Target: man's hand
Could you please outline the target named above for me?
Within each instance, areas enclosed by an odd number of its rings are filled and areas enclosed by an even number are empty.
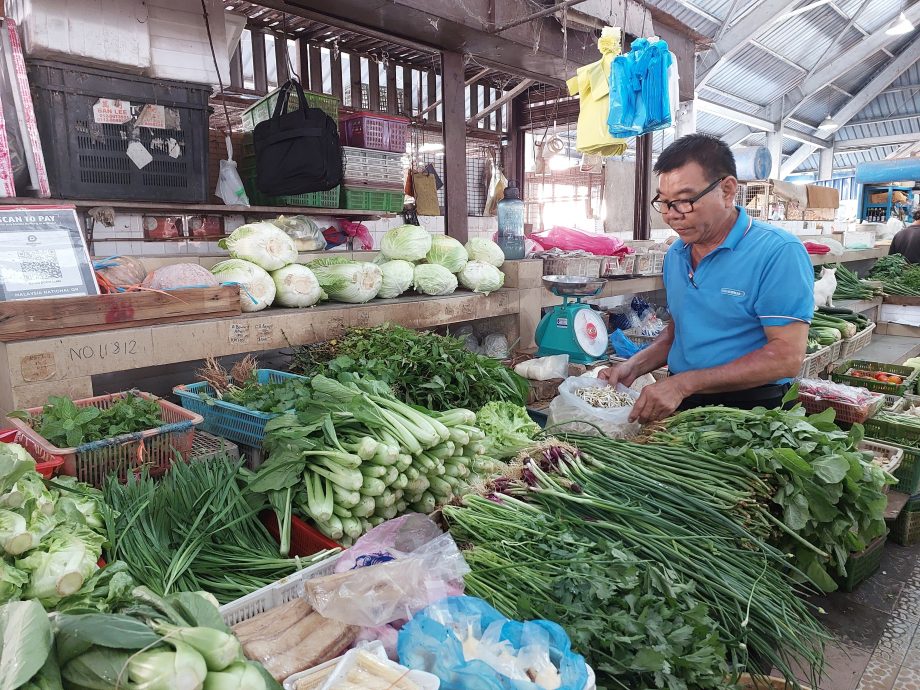
[[[630,422],[646,423],[661,420],[671,415],[680,405],[687,396],[678,377],[674,376],[666,378],[643,388],[639,398],[635,403],[629,417]]]
[[[611,386],[615,386],[619,383],[627,387],[631,386],[638,376],[634,371],[632,366],[626,361],[613,366],[608,367],[602,370],[598,374],[598,379],[604,381]]]

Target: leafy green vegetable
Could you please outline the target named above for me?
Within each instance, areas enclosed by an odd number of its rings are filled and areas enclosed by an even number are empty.
[[[0,607],[0,639],[2,643],[0,650],[0,690],[15,690],[23,685],[43,667],[52,645],[52,630],[47,614],[38,602],[10,602]]]
[[[542,430],[529,416],[525,407],[506,402],[489,402],[476,415],[476,425],[487,435],[484,443],[486,447],[486,454],[499,460],[512,457],[532,444],[532,439]]]
[[[252,410],[269,413],[283,413],[293,409],[298,400],[309,396],[310,390],[309,379],[298,378],[266,383],[260,383],[254,378],[241,386],[232,386],[220,399]],[[212,399],[210,395],[202,393],[200,397],[207,402]]]
[[[355,373],[382,381],[391,386],[399,399],[409,404],[438,411],[460,408],[478,410],[490,401],[504,401],[525,405],[528,393],[528,382],[497,361],[471,352],[460,339],[417,331],[390,324],[376,327],[351,330],[340,340],[315,346],[295,347],[291,370],[310,376],[317,374],[335,375],[344,372]]]
[[[920,265],[908,263],[904,256],[899,254],[894,254],[879,258],[873,266],[869,273],[870,278],[882,281],[885,293],[896,295],[909,295],[916,296],[920,295]]]
[[[74,594],[81,589],[85,581],[96,571],[100,551],[105,538],[82,526],[75,525],[54,532],[26,557],[16,562],[17,567],[30,571],[30,581],[23,593],[25,597],[38,599],[43,604],[51,608],[63,598]]]
[[[9,416],[26,421],[43,437],[57,447],[71,448],[87,443],[130,433],[157,428],[163,424],[160,406],[156,401],[131,394],[119,398],[110,406],[104,409],[93,406],[78,407],[68,398],[60,396],[50,397],[41,414],[34,418],[24,411],[13,412]]]

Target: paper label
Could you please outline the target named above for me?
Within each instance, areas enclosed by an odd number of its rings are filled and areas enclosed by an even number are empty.
[[[169,156],[175,159],[181,156],[182,151],[178,141],[173,138],[167,139],[168,152]]]
[[[249,341],[250,325],[248,322],[234,322],[229,325],[229,332],[228,339],[231,344],[243,344]]]
[[[99,124],[114,124],[119,125],[124,124],[132,119],[131,112],[131,104],[127,101],[111,99],[100,99],[93,105],[93,111],[94,121]]]
[[[153,156],[144,146],[140,141],[132,141],[127,148],[126,153],[129,158],[139,169],[143,169],[147,165],[153,160]]]
[[[142,109],[138,116],[137,123],[138,127],[145,127],[155,129],[166,129],[166,110],[164,106],[151,104],[146,104]]]

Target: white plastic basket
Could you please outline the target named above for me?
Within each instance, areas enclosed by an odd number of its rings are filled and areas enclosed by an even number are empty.
[[[378,188],[402,188],[405,184],[407,165],[404,154],[351,147],[342,147],[344,168],[343,173],[344,182],[350,185],[366,185]]]
[[[341,554],[337,553],[324,560],[234,601],[220,607],[220,612],[227,626],[233,626],[293,600],[304,595],[306,580],[333,574],[334,564]]]

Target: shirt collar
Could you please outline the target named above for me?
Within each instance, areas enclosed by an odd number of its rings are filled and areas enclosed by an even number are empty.
[[[743,237],[748,233],[751,221],[746,211],[743,207],[735,206],[739,213],[738,218],[723,242],[716,250],[725,248],[734,250]],[[677,251],[687,253],[691,250],[691,245],[683,242],[683,240],[679,239],[674,243]]]

